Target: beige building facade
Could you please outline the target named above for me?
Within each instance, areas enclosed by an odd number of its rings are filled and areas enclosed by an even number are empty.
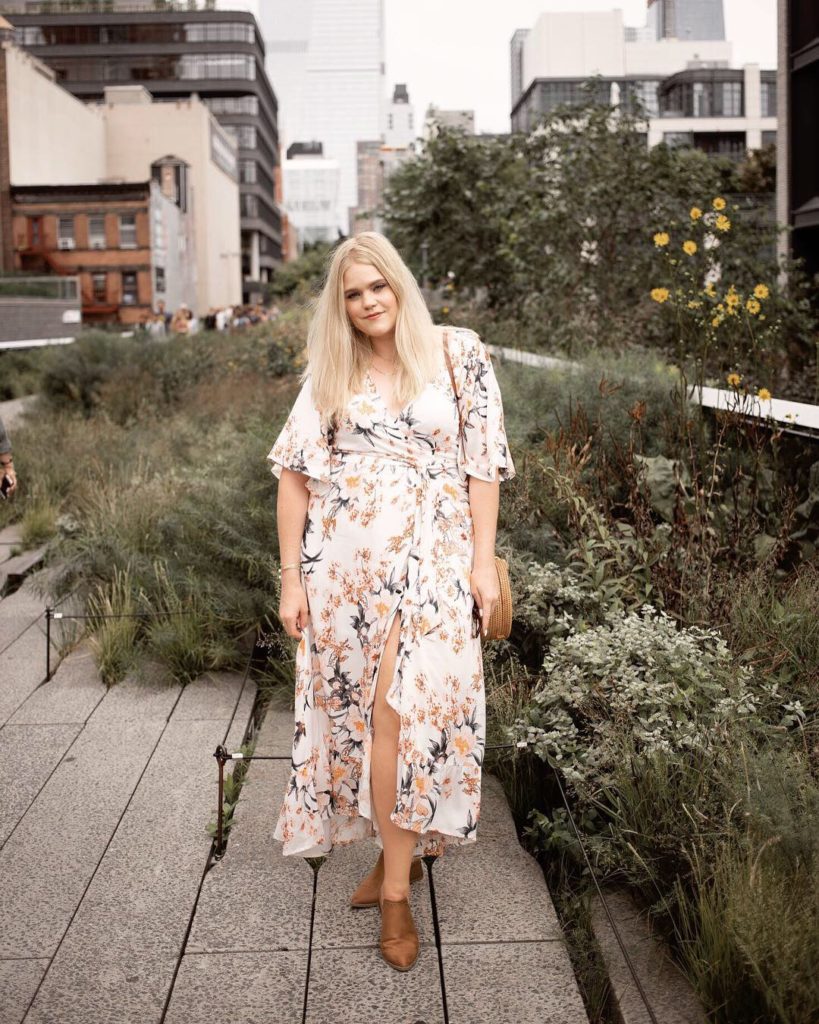
[[[21,49],[9,44],[5,46],[7,86],[6,92],[10,143],[9,149],[10,177],[14,184],[37,185],[54,184],[57,173],[60,184],[71,185],[97,181],[105,160],[105,126],[102,117],[57,85],[53,71]]]
[[[201,101],[194,97],[172,102],[152,102],[150,93],[140,85],[106,88],[104,104],[92,106],[90,110],[101,112],[105,123],[106,163],[109,180],[144,180],[151,176],[151,167],[158,160],[170,155],[189,164],[189,186],[194,226],[197,291],[196,310],[202,314],[210,308],[240,304],[242,298],[238,166],[235,144]]]
[[[94,206],[103,200],[100,186],[143,185],[146,211],[150,206],[150,260],[122,273],[137,274],[136,306],[145,306],[147,270],[151,266],[152,301],[180,296],[200,315],[215,307],[242,303],[239,171],[236,143],[197,96],[170,102],[156,102],[142,85],[108,88],[105,103],[86,105],[61,87],[50,68],[12,42],[0,19],[0,269],[21,269],[21,260],[46,259],[49,231],[63,225],[63,237],[57,239],[55,254],[48,255],[55,273],[69,272],[61,266],[70,252],[73,271],[81,274],[120,273],[116,258],[101,268],[101,250],[108,251],[107,232],[96,226],[95,243],[83,244],[87,217],[96,225],[106,223],[107,197],[98,211]],[[12,227],[12,192],[34,188],[59,190],[43,194],[54,206],[25,214],[33,220]],[[150,201],[152,179],[160,185],[160,193],[176,203],[184,230],[172,228],[173,214],[162,201]],[[105,304],[99,281],[93,296],[100,310]],[[81,189],[86,188],[90,205],[82,206]],[[169,179],[176,174],[176,187]]]

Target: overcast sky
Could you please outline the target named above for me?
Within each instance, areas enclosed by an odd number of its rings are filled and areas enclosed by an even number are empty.
[[[542,11],[623,9],[626,25],[645,25],[646,0],[386,0],[386,67],[388,92],[396,82],[406,82],[419,123],[430,102],[442,108],[475,109],[477,131],[509,131],[510,106],[509,40],[516,29],[530,27]],[[776,0],[725,0],[727,38],[734,43],[734,65],[756,61],[766,68],[776,67]],[[258,13],[258,5],[266,0],[220,0],[219,6],[250,9]]]

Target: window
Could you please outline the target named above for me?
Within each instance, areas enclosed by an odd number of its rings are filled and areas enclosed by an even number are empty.
[[[257,132],[255,126],[243,125],[223,125],[223,127],[234,139],[240,148],[255,149],[257,146]]]
[[[136,272],[122,272],[122,305],[137,305],[137,276]]]
[[[88,244],[90,249],[103,249],[106,247],[105,226],[105,218],[103,214],[88,216]]]
[[[28,217],[29,235],[29,248],[39,248],[42,243],[42,235],[41,226],[42,222],[40,217]]]
[[[215,115],[245,114],[254,116],[258,116],[259,110],[259,102],[256,96],[241,96],[239,97],[220,97],[208,98],[203,101]]]
[[[761,86],[761,117],[773,117],[777,116],[777,85],[776,81],[762,81]]]
[[[257,165],[254,160],[241,160],[239,166],[239,179],[242,184],[254,184],[258,183]]]
[[[161,266],[157,266],[155,269],[155,289],[157,293],[164,293],[166,290],[166,277],[165,268]]]
[[[257,218],[259,215],[259,206],[257,196],[250,194],[242,194],[240,197],[240,208],[241,216],[248,218]]]
[[[762,131],[762,146],[764,147],[777,144],[777,131]]]
[[[58,217],[58,248],[63,249],[75,249],[74,216],[68,217]]]
[[[743,84],[740,82],[726,82],[722,84],[722,112],[723,116],[734,117],[741,117],[743,114]]]
[[[103,272],[97,272],[92,274],[92,293],[94,303],[99,304],[105,303],[107,299],[107,274]]]
[[[251,80],[255,79],[256,66],[254,57],[239,54],[186,54],[179,57],[177,67],[178,77],[182,79],[240,79]]]
[[[251,24],[239,22],[201,23],[203,22],[185,24],[186,38],[188,42],[240,42],[250,44],[254,43],[254,29]]]
[[[132,249],[137,247],[136,227],[136,216],[133,214],[122,214],[119,218],[120,248],[126,249]]]

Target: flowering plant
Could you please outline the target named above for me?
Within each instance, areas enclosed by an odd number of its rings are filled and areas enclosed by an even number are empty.
[[[661,263],[661,271],[650,292],[651,299],[666,309],[675,320],[679,361],[695,357],[701,385],[706,368],[715,363],[731,387],[764,399],[772,397],[770,391],[752,383],[755,376],[769,382],[774,357],[781,349],[782,326],[771,284],[749,277],[749,269],[736,260],[730,248],[748,246],[747,232],[742,230],[738,207],[730,208],[724,196],[712,198],[707,210],[697,204],[691,207],[686,218],[654,233],[653,244]],[[748,280],[737,280],[742,272]]]

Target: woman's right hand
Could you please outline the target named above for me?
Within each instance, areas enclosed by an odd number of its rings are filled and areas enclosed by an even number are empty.
[[[283,623],[288,636],[300,638],[303,630],[309,623],[309,612],[307,595],[304,587],[299,577],[294,573],[291,580],[285,579],[289,572],[283,574],[279,613],[280,618]]]

